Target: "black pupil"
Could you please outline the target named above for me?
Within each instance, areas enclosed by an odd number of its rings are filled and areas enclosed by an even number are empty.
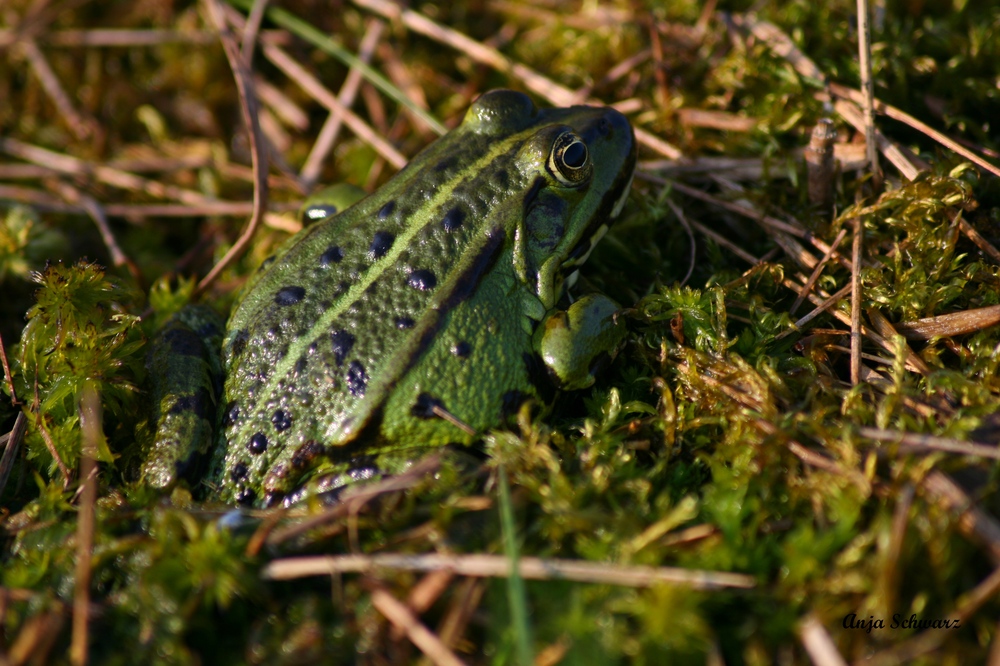
[[[566,166],[576,169],[584,166],[587,158],[587,148],[581,141],[575,141],[566,148],[563,154],[563,161]]]

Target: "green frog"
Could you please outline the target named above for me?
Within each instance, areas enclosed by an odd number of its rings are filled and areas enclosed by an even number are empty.
[[[179,392],[166,389],[159,401],[160,434],[142,474],[154,485],[169,486],[184,469],[189,447],[206,450],[204,434],[215,410],[217,430],[207,481],[223,501],[266,506],[297,498],[305,487],[317,492],[378,474],[398,471],[425,451],[453,444],[470,445],[529,400],[547,404],[555,391],[585,388],[593,383],[595,371],[615,355],[625,335],[617,304],[603,295],[588,295],[559,310],[566,284],[623,207],[631,186],[637,149],[628,119],[614,109],[582,106],[538,110],[524,93],[500,90],[483,94],[468,111],[461,125],[429,146],[377,192],[361,199],[345,187],[306,204],[305,227],[262,265],[245,286],[224,332],[205,308],[188,310],[168,325],[151,363],[189,384]],[[218,380],[195,378],[200,367],[225,380],[218,409],[212,406]],[[221,345],[221,366],[202,355]]]

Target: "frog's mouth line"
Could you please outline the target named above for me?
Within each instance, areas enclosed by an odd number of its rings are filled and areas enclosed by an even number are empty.
[[[634,178],[634,170],[619,197],[612,207],[606,221],[601,221],[591,234],[585,235],[579,244],[569,254],[570,258],[561,265],[565,274],[578,270],[587,260],[594,249],[607,233],[611,224],[621,213],[629,196]],[[602,220],[602,216],[598,215],[594,219]]]

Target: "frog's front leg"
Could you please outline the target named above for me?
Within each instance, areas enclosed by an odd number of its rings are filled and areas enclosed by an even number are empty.
[[[551,376],[560,389],[575,390],[589,387],[594,383],[596,374],[614,358],[621,346],[627,331],[624,322],[619,320],[620,307],[612,299],[600,294],[589,294],[576,301],[566,311],[559,310],[549,313],[535,331],[533,343],[536,352],[541,356]]]

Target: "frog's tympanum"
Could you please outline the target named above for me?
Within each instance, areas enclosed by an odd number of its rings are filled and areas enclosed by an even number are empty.
[[[634,136],[626,117],[611,108],[578,107],[537,110],[527,95],[497,90],[477,99],[460,126],[432,144],[375,193],[357,201],[348,189],[337,190],[331,200],[308,203],[304,216],[308,225],[262,265],[245,287],[221,340],[224,389],[208,480],[222,500],[265,505],[289,499],[302,487],[321,490],[391,470],[437,446],[473,443],[530,398],[542,403],[557,389],[579,389],[593,384],[593,372],[617,352],[624,334],[616,303],[601,295],[587,295],[560,311],[566,278],[574,272],[625,205],[636,161]],[[143,472],[155,485],[168,486],[179,473],[181,456],[162,453],[183,437],[164,427],[165,417],[205,412],[212,381],[206,379],[196,391],[161,400],[160,440]],[[192,355],[204,335],[222,332],[197,313],[186,315],[189,330],[168,332],[173,345]]]

